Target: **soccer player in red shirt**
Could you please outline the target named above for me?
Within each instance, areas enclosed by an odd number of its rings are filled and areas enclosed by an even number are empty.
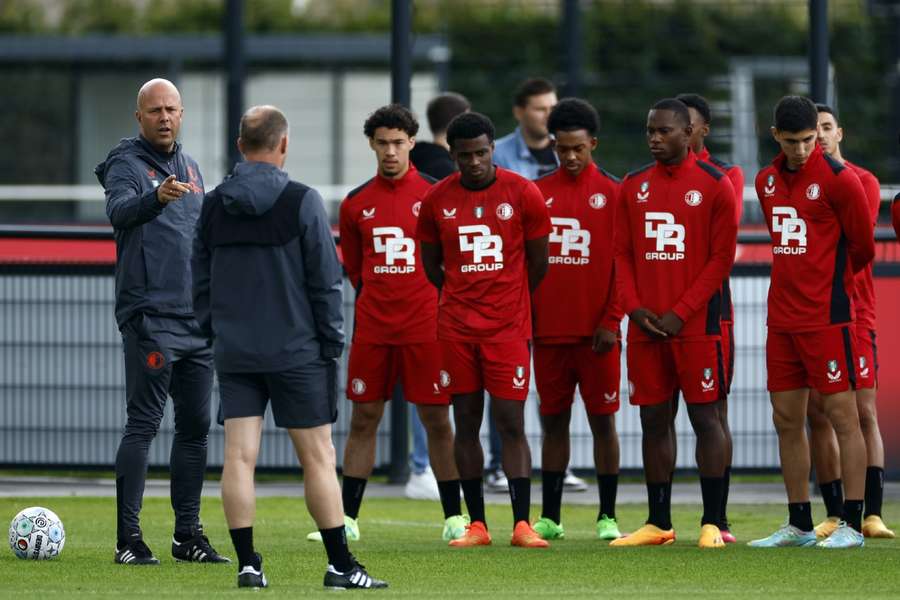
[[[893,532],[886,527],[881,519],[884,473],[884,447],[877,420],[876,397],[878,361],[876,345],[874,283],[871,263],[855,275],[853,300],[856,314],[855,329],[858,362],[856,400],[861,429],[867,448],[867,464],[865,486],[863,534],[867,537],[894,537]],[[820,395],[812,389],[808,406],[811,455],[822,495],[829,517],[814,529],[818,539],[826,538],[839,527],[843,501],[838,442],[832,426],[825,412]],[[818,103],[818,141],[824,152],[856,173],[864,189],[873,226],[877,219],[881,198],[879,182],[871,172],[844,159],[840,147],[843,131],[832,108]]]
[[[435,180],[418,172],[409,159],[419,125],[409,109],[395,104],[379,108],[366,119],[363,130],[378,161],[377,173],[372,179],[350,192],[341,204],[339,221],[344,268],[356,292],[354,333],[349,358],[346,393],[353,405],[350,429],[344,452],[342,490],[347,534],[352,539],[359,539],[358,516],[366,484],[374,465],[377,429],[398,377],[402,383],[405,398],[415,405],[429,438],[430,459],[437,480],[444,516],[443,539],[449,540],[464,536],[466,524],[461,514],[459,476],[453,454],[453,434],[449,418],[449,395],[442,384],[442,354],[437,338],[437,292],[427,281],[414,237],[421,202]]]
[[[596,528],[598,538],[609,540],[621,537],[614,515],[619,465],[619,445],[614,416],[619,407],[620,358],[619,325],[622,317],[614,290],[614,237],[619,180],[598,167],[591,156],[598,143],[599,118],[595,109],[582,99],[564,99],[553,108],[547,126],[555,138],[554,147],[562,167],[535,181],[542,193],[551,218],[549,272],[532,296],[534,316],[534,369],[544,435],[542,449],[543,504],[541,517],[533,527],[544,540],[564,537],[560,514],[564,479],[570,452],[569,423],[576,384],[584,401],[594,439],[594,456],[600,499]]]
[[[699,547],[724,548],[719,528],[725,472],[725,436],[717,407],[725,394],[725,370],[721,341],[722,284],[733,265],[737,231],[733,188],[727,177],[715,167],[698,159],[690,147],[691,125],[688,107],[676,99],[665,99],[656,103],[648,113],[646,135],[654,163],[628,174],[622,184],[619,205],[619,224],[616,234],[616,285],[624,312],[629,315],[627,359],[631,403],[640,407],[644,464],[648,493],[649,517],[645,525],[627,537],[612,541],[611,546],[661,545],[674,543],[670,505],[674,452],[671,399],[680,389],[697,439],[697,456],[704,507]]]
[[[866,458],[866,450],[853,391],[858,382],[853,301],[854,274],[864,269],[874,257],[873,224],[863,187],[854,171],[825,153],[817,143],[818,114],[811,99],[786,95],[775,107],[772,134],[782,150],[770,165],[759,172],[754,183],[772,239],[772,271],[768,299],[767,374],[789,507],[789,523],[768,537],[749,543],[756,547],[810,546],[816,543],[810,509],[808,479],[811,467],[805,427],[809,389],[814,388],[821,394],[824,409],[837,435],[847,498],[841,511],[846,522],[818,545],[832,549],[865,545],[861,530]]]
[[[730,391],[734,372],[734,355],[735,351],[733,307],[729,278],[725,278],[722,289],[722,298],[723,302],[721,324],[722,345],[726,375],[725,395],[720,405],[720,418],[726,438],[726,463],[723,501],[719,526],[723,539],[727,543],[733,543],[737,540],[731,532],[727,517],[727,505],[733,449],[732,439],[727,414],[727,395]],[[691,137],[691,148],[699,159],[712,165],[727,175],[733,186],[735,197],[735,216],[738,226],[741,220],[743,204],[744,176],[741,168],[711,155],[705,144],[705,138],[710,134],[711,112],[707,99],[697,94],[688,93],[675,96],[688,107],[691,117],[692,132]]]
[[[482,479],[484,460],[479,434],[484,412],[483,389],[489,392],[493,406],[493,416],[502,439],[502,464],[507,476],[514,517],[513,545],[525,547],[548,547],[529,524],[531,454],[524,433],[524,402],[528,396],[530,363],[531,313],[529,292],[535,288],[547,271],[548,236],[552,227],[544,200],[534,182],[492,164],[494,126],[486,116],[473,112],[456,116],[448,127],[447,140],[459,170],[436,184],[423,200],[416,235],[421,242],[423,263],[428,279],[439,289],[438,336],[442,343],[448,387],[452,397],[456,429],[455,454],[471,522],[464,537],[450,542],[451,547],[485,545],[492,543],[485,521]]]

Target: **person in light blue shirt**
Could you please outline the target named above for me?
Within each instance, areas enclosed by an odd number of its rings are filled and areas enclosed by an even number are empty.
[[[514,96],[513,114],[518,124],[513,132],[497,140],[495,145],[494,160],[498,166],[511,170],[529,179],[536,179],[556,169],[559,165],[557,156],[552,147],[552,139],[547,128],[547,123],[550,112],[557,102],[556,88],[552,82],[542,78],[531,78],[520,84]]]

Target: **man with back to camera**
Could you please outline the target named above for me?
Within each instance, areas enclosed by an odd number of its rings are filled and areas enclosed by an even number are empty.
[[[810,453],[805,429],[809,388],[815,388],[821,395],[824,409],[837,435],[846,494],[842,512],[845,523],[817,545],[827,548],[845,548],[864,546],[861,528],[865,482],[866,450],[853,391],[857,383],[853,301],[854,274],[864,269],[874,256],[873,228],[865,193],[854,171],[825,153],[817,143],[818,112],[811,99],[786,95],[776,104],[772,133],[781,150],[772,163],[757,174],[755,184],[772,242],[772,270],[768,298],[766,358],[770,394],[788,502],[789,522],[768,537],[749,543],[755,547],[816,546],[809,500]]]
[[[486,116],[472,112],[457,116],[448,126],[447,139],[459,171],[431,187],[422,204],[417,229],[426,276],[441,293],[438,312],[438,337],[442,345],[456,428],[455,456],[471,521],[463,537],[449,542],[454,547],[478,546],[492,543],[486,524],[482,483],[484,459],[479,434],[484,412],[484,389],[490,394],[497,428],[503,440],[503,468],[508,478],[514,526],[511,545],[540,549],[549,545],[529,525],[531,456],[524,430],[524,402],[528,396],[530,361],[531,316],[529,292],[542,280],[547,268],[547,242],[551,227],[547,210],[538,188],[530,181],[492,164],[494,126]]]
[[[174,404],[175,432],[170,456],[171,500],[176,519],[171,553],[176,560],[222,563],[230,561],[215,551],[204,534],[199,514],[206,461],[213,373],[212,352],[195,319],[191,296],[190,245],[202,202],[203,182],[196,162],[185,153],[177,140],[184,109],[178,89],[165,79],[151,79],[140,88],[135,115],[141,131],[137,137],[122,140],[94,170],[105,191],[107,215],[113,227],[116,241],[116,320],[122,335],[125,364],[127,421],[116,457],[117,540],[115,563],[139,565],[160,564],[143,539],[139,521],[146,476],[149,448],[162,420],[167,395],[171,395]]]
[[[283,169],[288,149],[288,123],[282,112],[273,106],[250,107],[241,120],[238,147],[245,161],[237,164],[230,175],[205,198],[194,241],[193,268],[194,302],[202,331],[212,340],[221,396],[221,412],[225,429],[225,458],[222,476],[223,508],[239,562],[238,587],[265,588],[268,583],[252,541],[255,512],[254,474],[265,412],[270,399],[276,426],[287,429],[304,472],[304,495],[308,509],[320,530],[329,562],[324,578],[325,588],[364,589],[388,587],[385,582],[370,577],[348,550],[330,426],[336,419],[336,362],[343,349],[342,274],[327,216],[318,192],[291,179]]]
[[[614,281],[614,237],[620,180],[598,167],[591,157],[598,144],[599,115],[587,101],[572,98],[563,100],[552,109],[548,124],[562,168],[534,181],[543,194],[551,219],[549,271],[532,296],[534,316],[534,367],[543,429],[542,460],[543,505],[541,517],[533,527],[544,540],[564,538],[561,514],[563,484],[570,454],[569,426],[576,384],[583,400],[592,434],[600,504],[595,526],[598,539],[609,540],[621,537],[614,514],[619,468],[619,444],[614,417],[619,408],[620,352],[619,331],[622,314],[617,302]]]
[[[735,355],[733,303],[730,288],[730,278],[725,278],[722,289],[722,320],[721,327],[723,358],[726,371],[725,395],[720,403],[720,418],[726,439],[726,463],[723,499],[719,525],[723,540],[727,543],[737,542],[730,530],[727,515],[727,506],[733,450],[733,443],[727,416],[727,404],[734,373]],[[727,175],[732,184],[735,196],[736,222],[740,225],[743,205],[744,175],[741,168],[711,155],[705,144],[705,138],[710,134],[711,110],[705,98],[697,94],[688,93],[675,96],[688,107],[691,117],[692,132],[691,137],[691,148],[699,159],[712,165]]]
[[[865,537],[893,538],[895,533],[886,527],[881,518],[884,476],[884,447],[877,420],[876,399],[878,362],[875,325],[876,321],[874,283],[871,262],[855,275],[853,299],[856,314],[855,331],[858,360],[857,384],[855,394],[861,429],[866,445],[867,461],[862,532]],[[839,527],[843,509],[843,495],[837,438],[822,405],[822,398],[815,390],[811,390],[807,411],[810,434],[811,455],[820,489],[827,512],[827,519],[815,527],[817,539],[827,538]],[[816,104],[818,115],[818,143],[826,154],[852,170],[858,177],[864,189],[873,226],[876,222],[881,202],[880,184],[871,172],[843,158],[840,146],[844,134],[832,107],[824,104]]]
[[[689,109],[680,101],[670,98],[657,101],[647,116],[646,137],[655,162],[627,175],[621,187],[618,229],[616,233],[616,282],[624,312],[629,315],[627,359],[631,403],[640,407],[644,466],[650,515],[645,525],[630,535],[610,542],[611,546],[668,545],[676,540],[671,521],[671,491],[674,456],[672,396],[680,389],[697,439],[697,458],[703,502],[699,548],[720,548],[725,546],[718,527],[724,491],[725,441],[718,406],[725,394],[725,372],[721,342],[721,287],[733,264],[737,231],[732,184],[720,170],[698,159],[689,146],[692,129]]]
[[[429,448],[444,514],[443,539],[447,541],[464,536],[466,523],[461,513],[459,478],[453,453],[453,433],[449,418],[450,399],[442,371],[442,353],[437,337],[438,294],[425,277],[414,236],[422,199],[435,180],[420,173],[408,160],[419,125],[409,110],[401,105],[393,104],[379,108],[369,116],[362,127],[377,160],[377,173],[373,178],[350,192],[341,205],[339,222],[345,270],[357,293],[353,341],[350,351],[346,393],[353,406],[349,433],[344,453],[342,493],[348,537],[359,540],[358,515],[369,476],[374,466],[377,430],[398,378],[402,383],[404,397],[414,404],[428,435]]]
[[[426,115],[433,138],[433,142],[425,142],[417,140],[409,155],[411,161],[419,171],[437,180],[442,179],[456,171],[456,167],[449,153],[449,147],[446,141],[446,131],[450,121],[456,116],[469,111],[471,106],[467,98],[460,94],[453,92],[445,92],[430,100],[427,106]]]

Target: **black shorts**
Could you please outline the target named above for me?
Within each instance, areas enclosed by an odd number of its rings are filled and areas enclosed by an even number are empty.
[[[275,424],[280,428],[309,428],[335,422],[337,417],[336,388],[337,362],[331,359],[319,359],[289,370],[271,373],[218,373],[221,403],[219,418],[220,423],[232,418],[263,416],[270,398]]]

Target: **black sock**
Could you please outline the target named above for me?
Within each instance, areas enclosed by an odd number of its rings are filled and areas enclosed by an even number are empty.
[[[346,538],[345,527],[343,525],[328,529],[319,529],[327,555],[329,563],[337,571],[343,573],[352,569],[353,565]]]
[[[254,550],[253,543],[253,527],[245,527],[228,530],[230,534],[238,559],[239,569],[245,566],[251,566],[258,571],[261,567],[259,559]]]
[[[530,497],[531,485],[530,478],[525,477],[519,478],[508,478],[509,493],[511,500],[513,516],[513,525],[523,520],[529,523],[530,505]]]
[[[438,481],[437,483],[445,519],[454,516],[462,514],[460,498],[460,481],[458,480]]]
[[[863,505],[863,500],[845,500],[843,504],[843,520],[851,527],[858,532],[861,532]]]
[[[843,501],[842,482],[840,478],[836,480],[820,484],[819,486],[827,512],[827,516],[840,518],[842,517]]]
[[[479,521],[486,524],[483,490],[483,482],[482,478],[477,478],[460,481],[471,522]]]
[[[601,519],[603,515],[615,519],[615,514],[618,480],[618,474],[599,474],[598,472],[597,476],[599,492],[600,506],[597,520]]]
[[[724,485],[721,508],[720,509],[720,520],[719,524],[720,530],[728,530],[729,526],[727,516],[727,507],[730,484],[731,467],[729,466],[725,468],[724,479]]]
[[[804,532],[808,532],[814,529],[811,512],[811,506],[810,502],[801,502],[797,503],[788,503],[789,515],[789,524]]]
[[[724,477],[700,477],[700,481],[703,505],[703,513],[701,521],[701,525],[711,524],[718,526],[721,520],[722,495],[724,494]]]
[[[176,542],[180,544],[185,542],[193,538],[197,534],[202,534],[202,527],[197,531],[180,531],[176,530],[173,536]]]
[[[882,511],[882,506],[884,482],[884,469],[880,467],[870,466],[866,469],[865,492],[865,517],[872,515],[880,516]]]
[[[654,525],[664,530],[672,529],[671,516],[671,482],[663,482],[661,483],[647,483],[648,502],[649,510],[649,517],[646,523]]]
[[[344,511],[344,515],[357,520],[365,489],[367,483],[367,479],[344,476],[342,483],[342,496]]]
[[[559,524],[561,517],[561,506],[563,483],[565,476],[565,472],[542,471],[542,511],[541,516],[548,518]]]

